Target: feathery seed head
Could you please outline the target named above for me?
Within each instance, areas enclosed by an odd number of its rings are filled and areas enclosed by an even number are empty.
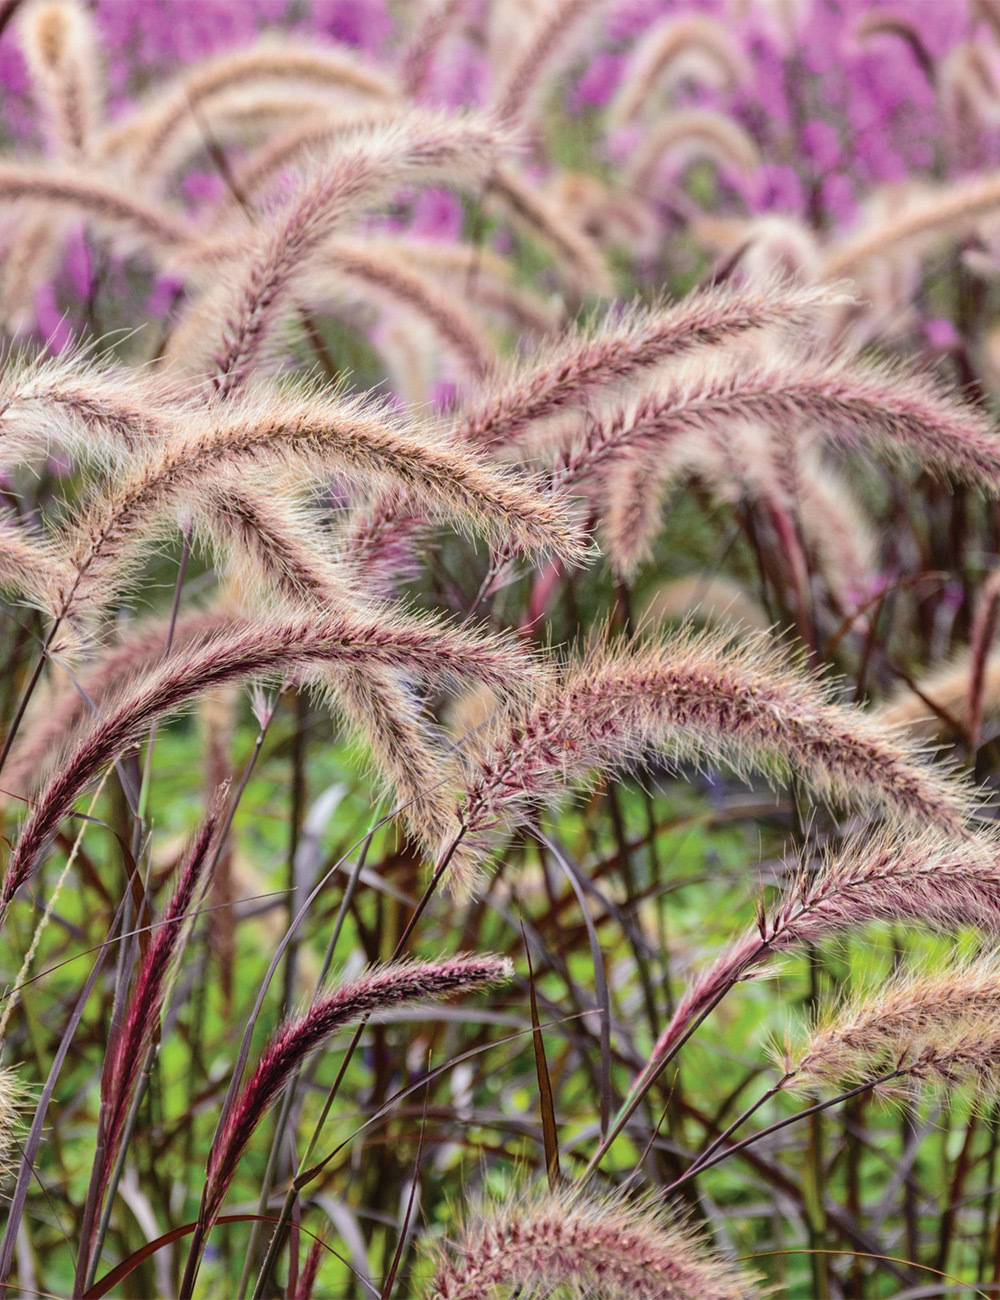
[[[958,967],[906,975],[859,996],[816,1025],[794,1067],[789,1086],[798,1088],[863,1083],[891,1074],[891,1092],[929,1086],[949,1088],[967,1086],[994,1096],[1000,1084],[1000,965],[995,953],[989,953]]]
[[[143,737],[145,727],[213,687],[262,675],[277,676],[294,672],[310,680],[330,666],[396,669],[423,680],[483,680],[504,694],[523,689],[530,678],[530,659],[512,638],[488,636],[467,628],[453,629],[426,616],[418,618],[393,612],[391,616],[368,618],[341,613],[321,618],[313,612],[234,621],[226,631],[205,637],[140,677],[109,702],[109,708],[71,747],[34,803],[8,859],[0,887],[0,912],[7,907],[17,890],[29,878],[46,843],[81,791],[102,769]]]
[[[46,123],[54,152],[65,159],[80,158],[88,152],[96,134],[101,113],[100,70],[92,21],[86,8],[75,0],[46,0],[42,3],[26,6],[20,26],[21,40],[41,112]]]
[[[519,1295],[539,1298],[557,1293],[599,1295],[607,1300],[749,1300],[756,1292],[754,1278],[710,1253],[684,1223],[670,1223],[663,1212],[652,1207],[632,1204],[621,1197],[599,1199],[575,1189],[534,1194],[486,1207],[477,1218],[465,1224],[458,1239],[436,1251],[435,1272],[428,1293],[435,1300],[489,1300],[502,1287],[515,1286]]]
[[[513,445],[537,422],[585,404],[592,397],[673,357],[733,340],[752,331],[801,324],[827,305],[841,300],[837,289],[772,285],[766,286],[712,288],[689,296],[674,306],[609,314],[593,331],[569,333],[531,366],[519,365],[510,374],[497,376],[493,386],[457,415],[456,426],[460,439],[491,448]]]
[[[17,1066],[0,1067],[0,1176],[6,1175],[11,1166],[11,1151],[23,1126],[22,1118],[30,1095],[30,1090],[19,1077]]]
[[[621,87],[609,109],[609,122],[618,127],[626,125],[638,115],[656,87],[684,66],[688,72],[696,72],[702,81],[735,84],[748,83],[752,75],[745,55],[722,22],[699,13],[668,17],[649,29],[633,51],[622,76]]]
[[[827,690],[795,668],[760,637],[736,647],[714,632],[696,635],[684,630],[661,645],[640,642],[598,645],[582,658],[569,663],[560,678],[542,689],[530,704],[501,712],[491,726],[471,736],[462,753],[467,775],[463,821],[471,835],[516,820],[527,806],[556,802],[566,784],[584,781],[594,769],[627,769],[651,749],[677,760],[723,760],[740,770],[793,771],[816,795],[879,808],[951,834],[963,834],[971,794],[958,780],[921,762],[915,750],[875,723],[860,710],[835,703]]]
[[[240,1091],[213,1145],[208,1165],[203,1210],[204,1219],[210,1223],[217,1214],[240,1157],[269,1107],[274,1104],[294,1071],[337,1030],[377,1012],[413,1002],[441,999],[507,982],[513,977],[513,966],[509,959],[490,955],[458,956],[434,963],[400,962],[372,968],[368,973],[317,998],[303,1015],[282,1025],[270,1039],[249,1078]]]

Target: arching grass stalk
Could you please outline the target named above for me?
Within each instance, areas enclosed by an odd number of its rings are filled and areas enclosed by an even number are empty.
[[[124,899],[113,917],[106,940],[101,946],[89,976],[77,1000],[61,1039],[50,1070],[37,1104],[27,1139],[22,1149],[22,1157],[0,1248],[0,1299],[5,1300],[7,1293],[7,1282],[12,1264],[17,1235],[26,1204],[29,1186],[34,1175],[34,1162],[41,1142],[47,1111],[67,1055],[93,989],[104,966],[111,944],[124,912]]]
[[[366,860],[374,835],[374,828],[364,843],[349,877],[327,945],[313,996],[318,995],[330,971],[337,943]],[[275,1124],[273,1139],[258,1201],[257,1213],[262,1216],[266,1210],[277,1165],[281,1142],[294,1104],[299,1075],[297,1071],[284,1094]],[[255,1221],[251,1227],[236,1300],[244,1300],[251,1273],[254,1254],[260,1233],[260,1221]]]
[[[263,1300],[271,1273],[284,1242],[286,1231],[300,1191],[315,1174],[310,1165],[334,1101],[368,1020],[359,1024],[353,1035],[313,1130],[307,1147],[299,1163],[299,1169],[288,1190],[253,1293],[253,1300]],[[390,961],[396,961],[404,953],[410,937],[431,898],[447,871],[452,858],[463,840],[466,831],[462,828],[456,835],[435,871],[393,951]]]
[[[50,628],[28,683],[21,697],[16,711],[0,751],[0,771],[2,771],[29,704],[41,677],[50,650],[63,620],[63,615],[57,615]]]
[[[137,1081],[135,1094],[123,1127],[118,1156],[109,1176],[103,1212],[95,1234],[94,1244],[90,1254],[87,1287],[93,1284],[103,1245],[109,1227],[117,1189],[124,1167],[130,1141],[150,1077],[148,1068],[155,1053],[151,1046],[146,1064]],[[280,688],[274,701],[261,716],[260,725],[251,753],[246,763],[239,783],[230,801],[212,847],[205,874],[209,879],[213,875],[228,836],[241,799],[254,770],[276,710],[276,705],[281,693]]]
[[[224,1125],[232,1108],[248,1057],[252,1035],[271,981],[281,962],[292,931],[300,925],[315,900],[329,881],[342,866],[351,852],[359,849],[378,830],[392,820],[393,812],[379,819],[376,824],[343,855],[331,867],[316,884],[300,908],[278,945],[259,989],[245,1029],[223,1106],[218,1128]],[[194,1233],[185,1272],[191,1287],[195,1281],[206,1234],[204,1227]],[[429,899],[432,888],[437,885],[444,873],[444,868],[437,870],[397,949],[398,954]],[[459,834],[456,838],[455,849],[463,836]],[[246,785],[247,773],[240,789]]]
[[[796,1123],[822,1113],[841,1103],[905,1076],[909,1069],[903,1066],[868,1080],[832,1098],[828,1098],[792,1115],[778,1121],[705,1159],[701,1158],[666,1190],[671,1192],[683,1185],[690,1179],[763,1139]],[[779,1086],[783,1089],[796,1072],[791,1072],[782,1079]],[[741,1117],[736,1127],[749,1117],[749,1111]],[[768,1099],[774,1093],[769,1091],[761,1101]]]

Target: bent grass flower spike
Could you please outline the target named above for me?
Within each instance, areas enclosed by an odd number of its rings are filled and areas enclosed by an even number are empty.
[[[269,1041],[248,1079],[238,1094],[212,1145],[196,1233],[196,1240],[180,1290],[183,1297],[190,1295],[198,1262],[198,1243],[214,1223],[241,1156],[265,1114],[276,1103],[284,1087],[306,1058],[340,1028],[376,1013],[411,1002],[433,1000],[471,992],[508,981],[514,972],[510,959],[487,956],[459,956],[437,963],[397,963],[375,968],[362,977],[317,998],[302,1016],[283,1025]]]
[[[812,1030],[804,1051],[791,1066],[789,1086],[797,1088],[869,1081],[888,1074],[889,1092],[901,1088],[931,1086],[950,1088],[968,1086],[988,1094],[996,1091],[1000,1061],[1000,1043],[996,1028],[998,981],[995,956],[988,955],[952,970],[913,973],[842,1008]]]
[[[630,768],[651,752],[662,752],[670,761],[726,761],[738,770],[793,774],[820,797],[878,808],[961,838],[965,831],[971,792],[957,779],[928,769],[908,743],[878,726],[860,710],[836,704],[822,686],[797,669],[760,636],[733,647],[717,633],[682,632],[661,645],[653,641],[600,641],[581,658],[570,662],[556,681],[540,690],[534,702],[500,711],[462,747],[467,776],[462,824],[472,836],[499,824],[515,822],[523,810],[561,798],[565,785],[585,780],[598,770]]]

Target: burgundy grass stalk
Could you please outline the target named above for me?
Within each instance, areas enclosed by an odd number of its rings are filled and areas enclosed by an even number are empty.
[[[983,718],[987,660],[995,638],[1000,615],[1000,573],[994,573],[984,584],[977,603],[970,638],[970,665],[968,699],[968,743],[973,754],[978,747]]]
[[[120,1024],[112,1026],[102,1077],[101,1106],[98,1121],[97,1155],[92,1173],[77,1268],[77,1283],[86,1285],[97,1218],[118,1154],[124,1128],[144,1063],[158,1031],[172,968],[178,955],[185,924],[205,885],[205,870],[212,863],[216,832],[223,812],[219,802],[208,815],[184,857],[175,889],[160,921],[151,934]]]
[[[303,1061],[339,1029],[378,1011],[412,1002],[447,997],[508,981],[514,973],[510,959],[486,955],[458,956],[439,963],[394,963],[379,967],[315,1001],[304,1015],[283,1025],[270,1040],[212,1143],[199,1219],[179,1300],[189,1300],[204,1237],[215,1221],[239,1161],[259,1123]]]

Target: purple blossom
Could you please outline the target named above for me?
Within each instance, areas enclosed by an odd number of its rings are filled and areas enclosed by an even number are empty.
[[[464,214],[460,198],[453,192],[441,189],[429,189],[421,192],[415,201],[410,229],[411,233],[420,237],[445,241],[453,241],[460,237],[464,221]]]
[[[624,61],[623,55],[601,50],[594,58],[587,69],[577,82],[571,94],[568,106],[572,113],[589,106],[603,106],[607,104],[620,83]]]
[[[840,156],[840,146],[836,131],[829,122],[817,119],[807,123],[802,131],[802,143],[805,156],[811,159],[820,170],[827,171],[836,165]]]
[[[943,351],[953,348],[958,343],[958,333],[952,321],[941,318],[927,320],[924,327],[925,338],[932,348]]]

